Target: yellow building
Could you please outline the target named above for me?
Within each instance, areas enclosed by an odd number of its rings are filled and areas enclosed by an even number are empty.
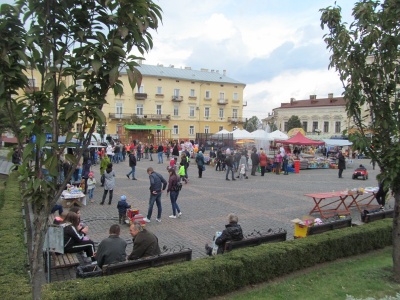
[[[195,140],[197,133],[214,133],[224,129],[231,130],[235,127],[242,127],[245,120],[243,116],[243,91],[246,85],[228,77],[224,71],[202,69],[193,71],[190,67],[183,68],[167,67],[141,64],[138,68],[143,77],[141,86],[132,91],[129,86],[126,73],[121,73],[121,79],[124,85],[124,94],[116,97],[111,90],[107,97],[108,104],[102,107],[107,119],[105,134],[116,135],[126,143],[136,136],[128,130],[133,126],[125,126],[132,124],[137,120],[151,126],[161,125],[170,130],[166,135],[167,139],[182,140]]]
[[[282,103],[280,107],[273,109],[273,114],[269,116],[263,121],[267,123],[274,123],[278,129],[284,132],[287,132],[288,120],[293,116],[298,116],[301,122],[302,127],[308,136],[313,135],[315,139],[320,138],[329,138],[332,136],[341,136],[343,131],[353,127],[354,123],[347,117],[345,101],[343,97],[334,97],[331,93],[325,98],[319,98],[315,95],[310,95],[310,98],[305,100],[296,100],[292,98],[289,103]]]

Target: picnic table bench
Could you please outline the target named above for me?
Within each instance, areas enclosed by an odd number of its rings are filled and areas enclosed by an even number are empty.
[[[225,243],[224,253],[225,252],[229,252],[235,249],[237,249],[247,247],[257,246],[264,243],[270,243],[275,242],[286,241],[287,233],[286,231],[282,231],[277,233],[262,235],[254,237],[246,238],[240,241],[229,241]]]

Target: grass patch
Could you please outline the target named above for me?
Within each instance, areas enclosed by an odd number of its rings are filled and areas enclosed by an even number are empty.
[[[400,290],[400,284],[396,283],[392,280],[392,246],[381,250],[371,252],[367,254],[340,260],[335,262],[324,264],[289,275],[272,282],[254,287],[251,290],[247,289],[215,299],[233,299],[237,300],[260,299],[308,299],[306,300],[321,299],[327,300],[346,299],[347,294],[360,299],[371,297],[378,299],[388,296],[395,296]]]

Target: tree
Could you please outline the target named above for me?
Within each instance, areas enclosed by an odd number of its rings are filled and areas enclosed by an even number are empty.
[[[142,55],[153,47],[150,29],[156,29],[161,18],[161,8],[150,0],[123,1],[119,0],[100,1],[90,0],[18,0],[15,6],[3,4],[0,11],[0,102],[0,106],[6,107],[18,138],[20,150],[27,137],[31,141],[25,145],[22,157],[22,165],[19,169],[24,201],[31,207],[34,218],[32,235],[28,237],[33,249],[30,259],[34,298],[39,299],[42,284],[44,280],[42,248],[47,227],[47,217],[72,175],[73,168],[63,182],[60,182],[59,171],[60,162],[66,147],[71,146],[76,147],[75,155],[66,154],[65,158],[75,167],[86,151],[94,130],[105,123],[105,117],[101,109],[106,102],[105,98],[110,89],[116,95],[123,93],[123,86],[119,78],[120,71],[126,70],[131,88],[140,83],[141,76],[137,69],[136,57],[130,53],[136,49]],[[69,131],[78,120],[82,123],[83,131],[76,136],[81,147],[77,147],[71,140],[74,134]],[[40,77],[39,83],[29,82],[28,74],[38,73]],[[66,143],[60,146],[57,141],[60,134],[66,134]],[[77,80],[83,80],[83,90],[77,88]],[[22,118],[17,118],[15,111],[22,111]],[[24,96],[19,96],[18,90],[25,90]],[[52,135],[52,141],[47,141],[48,134]],[[28,30],[24,29],[23,22]]]
[[[377,162],[382,170],[379,179],[385,179],[385,185],[391,189],[395,200],[393,224],[393,268],[395,280],[400,282],[400,212],[400,145],[399,141],[400,125],[400,100],[398,90],[398,86],[400,82],[400,27],[399,22],[400,4],[398,0],[375,1],[369,0],[363,0],[355,4],[352,14],[355,20],[348,26],[342,21],[341,8],[337,6],[321,9],[321,29],[327,28],[328,33],[324,35],[324,39],[331,53],[329,68],[335,68],[339,74],[344,90],[344,95],[348,117],[352,118],[358,130],[357,138],[362,142],[358,143],[367,147],[366,151],[369,157]],[[370,127],[373,133],[372,140],[372,146],[366,131]],[[365,114],[363,109],[366,105],[368,108]]]
[[[252,132],[258,129],[258,128],[261,124],[261,121],[255,116],[252,117],[246,121],[243,127],[246,130],[250,132]]]
[[[287,131],[288,131],[294,128],[301,128],[302,126],[301,122],[298,116],[296,116],[292,115],[289,119],[287,125]]]

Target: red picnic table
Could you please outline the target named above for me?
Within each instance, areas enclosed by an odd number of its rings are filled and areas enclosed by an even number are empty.
[[[316,213],[320,213],[322,218],[327,218],[336,215],[345,215],[350,214],[349,208],[356,207],[361,213],[364,208],[378,207],[378,205],[372,205],[371,202],[375,199],[376,191],[374,190],[370,190],[362,193],[355,193],[346,191],[328,192],[321,193],[305,194],[305,196],[310,197],[314,200],[315,205],[309,214]],[[345,201],[349,198],[352,201],[347,205]]]

